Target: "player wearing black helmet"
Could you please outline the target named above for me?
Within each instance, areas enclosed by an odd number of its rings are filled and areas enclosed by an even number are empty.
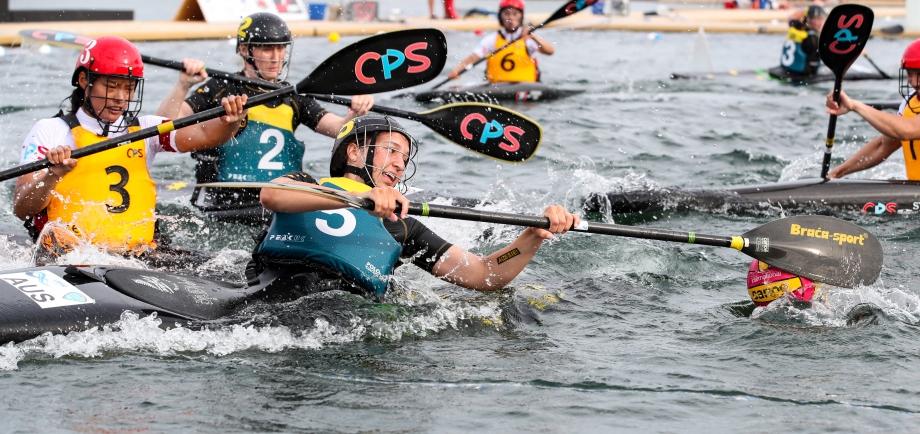
[[[294,95],[279,101],[250,109],[248,119],[236,137],[218,148],[193,154],[197,161],[196,176],[198,182],[251,181],[268,181],[289,172],[301,170],[306,145],[295,137],[294,132],[298,125],[304,125],[317,132],[333,138],[345,122],[366,113],[373,105],[373,97],[369,95],[354,96],[346,117],[342,118],[323,109],[314,99],[300,95]],[[256,13],[245,18],[238,27],[236,49],[244,64],[240,75],[275,83],[285,83],[290,65],[293,40],[289,28],[278,16],[267,13]],[[215,107],[222,95],[229,93],[253,96],[270,90],[256,86],[239,84],[220,79],[208,79],[190,95],[186,96],[193,86],[208,78],[202,61],[185,58],[185,70],[180,75],[180,80],[162,103],[157,112],[160,116],[183,117]],[[225,201],[231,200],[235,203],[258,203],[257,194],[247,191],[235,192],[232,198],[224,195],[206,195],[202,200],[215,202],[207,205],[226,205]]]
[[[827,14],[821,6],[811,5],[803,12],[798,12],[792,16],[789,23],[790,27],[784,44],[780,61],[782,68],[793,74],[805,76],[811,76],[816,74],[820,65],[820,58],[818,48],[818,40]]]
[[[579,218],[559,206],[549,206],[543,214],[551,220],[550,230],[528,228],[511,244],[486,257],[477,256],[444,240],[417,220],[405,216],[409,201],[395,188],[408,177],[406,168],[414,168],[415,139],[393,119],[377,115],[355,118],[344,125],[335,142],[330,170],[332,177],[317,181],[305,172],[295,172],[276,179],[274,183],[299,184],[348,191],[360,197],[372,199],[377,207],[370,213],[361,210],[343,209],[344,205],[337,201],[287,190],[262,189],[261,199],[265,208],[276,211],[270,227],[262,234],[247,272],[251,284],[266,284],[268,280],[280,279],[287,288],[298,288],[302,293],[333,289],[340,289],[364,295],[379,296],[386,292],[392,271],[399,265],[399,258],[404,258],[437,277],[470,289],[491,290],[504,287],[524,269],[545,239],[553,239],[553,233],[563,233],[579,223]],[[400,217],[393,214],[398,202],[404,211]]]

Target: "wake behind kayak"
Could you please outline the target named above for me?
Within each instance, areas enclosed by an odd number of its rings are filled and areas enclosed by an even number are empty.
[[[585,89],[569,89],[538,83],[520,82],[522,83],[488,83],[474,86],[449,88],[445,90],[434,90],[415,94],[415,100],[422,103],[435,102],[494,102],[509,101],[528,102],[549,101],[583,93]]]

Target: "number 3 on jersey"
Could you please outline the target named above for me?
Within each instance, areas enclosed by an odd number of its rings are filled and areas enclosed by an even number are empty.
[[[106,204],[107,210],[111,213],[123,213],[127,211],[130,206],[130,196],[125,187],[129,180],[129,173],[124,167],[115,165],[117,166],[110,166],[105,169],[107,174],[115,174],[119,176],[119,179],[113,184],[109,185],[109,190],[114,192],[121,196],[121,204],[116,206]]]
[[[783,48],[783,53],[781,57],[781,65],[787,67],[792,66],[795,61],[795,55],[797,47],[796,48],[796,43],[790,40],[785,40]]]

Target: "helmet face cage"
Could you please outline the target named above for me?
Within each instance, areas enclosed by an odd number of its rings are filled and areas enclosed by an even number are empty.
[[[363,178],[374,186],[377,186],[378,182],[389,162],[389,158],[402,158],[404,163],[404,170],[395,188],[402,193],[407,193],[409,186],[409,182],[417,172],[417,155],[418,147],[415,139],[401,132],[390,129],[385,130],[353,132],[358,149],[365,148],[365,161]],[[378,139],[380,134],[385,132],[394,133],[406,136],[409,143],[409,152],[407,153],[392,147],[388,144],[379,144]],[[383,152],[386,157],[382,167],[375,166],[373,161],[377,152]],[[372,176],[375,169],[380,171],[376,179]]]
[[[906,107],[916,114],[920,114],[920,102],[916,102],[917,98],[911,98],[916,91],[914,87],[910,82],[908,72],[909,68],[902,68],[899,69],[899,92],[906,102]],[[914,69],[909,70],[916,71],[920,76],[920,70]],[[919,76],[917,80],[920,80]]]
[[[271,43],[248,43],[244,52],[240,50],[240,55],[246,63],[252,66],[259,78],[269,81],[262,74],[255,63],[256,58],[253,54],[253,47],[266,47],[283,46],[285,49],[285,56],[279,61],[282,62],[282,67],[278,77],[273,81],[281,82],[285,81],[289,72],[293,42],[288,40],[287,42]],[[278,62],[276,61],[271,61],[261,60],[264,62]]]
[[[109,132],[124,132],[136,118],[141,110],[144,84],[144,78],[126,76],[97,74],[87,71],[87,86],[85,90],[85,97],[83,107],[85,111],[97,120],[103,131],[103,136],[107,136]],[[102,110],[115,106],[115,102],[123,100],[108,98],[108,86],[110,78],[121,78],[134,81],[135,86],[132,93],[127,100],[127,104],[119,121],[115,123],[103,120],[93,107],[92,100],[103,100]],[[102,89],[101,96],[92,94],[92,89],[96,84],[98,78],[98,84]]]

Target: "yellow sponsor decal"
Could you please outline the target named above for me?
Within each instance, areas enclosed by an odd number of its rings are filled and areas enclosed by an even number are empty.
[[[183,182],[179,181],[181,182],[176,182],[172,183],[166,187],[169,190],[180,190],[188,185],[186,182]]]
[[[749,288],[749,295],[753,301],[765,303],[774,301],[786,293],[800,289],[802,286],[802,281],[798,278],[793,278]]]
[[[797,224],[791,224],[790,234],[813,238],[836,240],[840,246],[845,243],[852,244],[864,245],[864,241],[868,236],[867,232],[860,235],[853,235],[836,232],[832,234],[829,231],[823,230],[820,227],[816,228],[807,228]]]
[[[351,132],[354,127],[354,122],[353,120],[344,124],[341,129],[336,139],[340,139],[344,137],[349,133]]]

